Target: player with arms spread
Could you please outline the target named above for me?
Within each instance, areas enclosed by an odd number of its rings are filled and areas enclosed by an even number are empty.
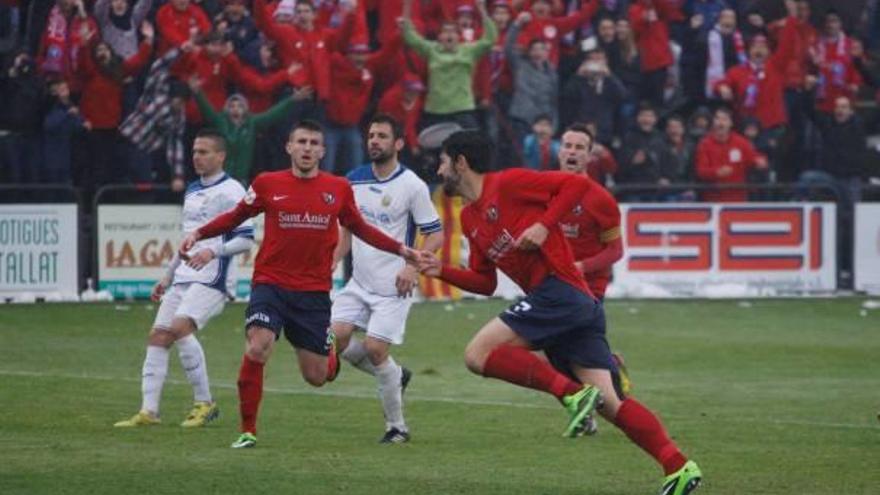
[[[195,405],[181,427],[200,427],[219,416],[219,410],[211,397],[204,351],[195,335],[196,331],[203,328],[210,319],[222,312],[227,298],[227,280],[231,278],[231,259],[233,255],[247,251],[252,247],[254,237],[253,226],[248,219],[233,226],[228,235],[205,236],[185,252],[187,262],[183,264],[179,255],[174,256],[164,277],[154,286],[151,297],[155,301],[161,300],[149,338],[142,373],[142,409],[131,418],[115,423],[115,427],[135,427],[159,424],[159,405],[161,393],[168,370],[170,346],[176,343],[182,367],[193,388]],[[182,213],[182,226],[184,233],[192,232],[217,215],[229,209],[246,195],[243,186],[225,173],[226,141],[218,132],[208,130],[198,132],[193,145],[193,165],[199,178],[187,187]]]
[[[345,256],[351,246],[353,270],[352,278],[334,300],[331,319],[333,331],[337,337],[340,355],[359,369],[376,377],[386,423],[381,443],[401,443],[409,441],[409,431],[403,417],[402,392],[410,380],[411,372],[397,364],[389,354],[391,345],[403,344],[407,317],[412,303],[412,291],[418,283],[418,268],[356,239],[352,246],[349,232],[343,228],[342,238],[335,256],[337,260]],[[441,247],[443,240],[442,227],[427,186],[416,174],[398,162],[398,154],[405,142],[400,124],[390,117],[381,114],[371,118],[367,138],[368,152],[372,163],[363,165],[348,174],[359,209],[367,222],[400,241],[411,245],[415,238],[416,226],[424,237],[423,250],[434,252]],[[362,340],[351,337],[355,329],[366,330],[366,337]]]
[[[241,421],[241,435],[231,446],[236,449],[256,446],[256,421],[263,388],[263,369],[282,331],[295,350],[303,379],[315,387],[335,378],[338,368],[333,335],[330,331],[330,297],[332,256],[338,240],[338,225],[342,225],[373,246],[387,252],[401,255],[415,263],[420,258],[416,252],[366,223],[358,212],[351,187],[346,180],[320,171],[318,166],[324,155],[323,129],[317,122],[300,121],[291,132],[286,148],[292,163],[291,169],[260,174],[255,179],[243,200],[232,210],[221,215],[186,238],[181,248],[184,253],[199,239],[227,232],[244,220],[260,213],[265,213],[265,236],[255,261],[250,301],[246,311],[247,343],[238,378]]]
[[[496,267],[506,274],[526,292],[526,298],[510,307],[479,330],[465,350],[465,360],[469,369],[475,373],[554,394],[572,415],[564,436],[574,436],[586,417],[594,408],[661,464],[666,475],[662,491],[663,495],[686,495],[699,485],[702,475],[697,465],[682,454],[653,413],[633,398],[621,398],[613,385],[612,374],[616,369],[605,335],[605,319],[602,305],[593,296],[575,265],[571,251],[558,224],[585,194],[591,194],[597,185],[586,178],[558,172],[538,172],[518,168],[487,174],[491,156],[491,142],[477,131],[459,131],[444,142],[439,169],[447,193],[461,196],[470,203],[461,211],[462,228],[470,244],[469,269],[462,269],[443,265],[432,253],[422,253],[420,268],[422,272],[472,292],[491,295],[496,287]],[[583,387],[529,351],[543,349],[552,361],[569,363],[569,370],[581,383],[592,384]]]

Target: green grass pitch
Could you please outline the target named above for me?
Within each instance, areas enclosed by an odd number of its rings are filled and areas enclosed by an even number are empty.
[[[0,306],[0,494],[245,493],[250,494],[481,494],[613,495],[657,493],[662,475],[653,462],[611,425],[601,421],[598,436],[573,440],[561,438],[566,415],[551,397],[467,373],[461,354],[471,334],[506,305],[502,301],[418,304],[411,314],[406,344],[394,354],[416,373],[406,397],[406,413],[414,439],[407,445],[379,445],[383,424],[373,379],[346,365],[336,383],[315,391],[299,378],[291,347],[281,341],[268,367],[256,449],[236,452],[228,447],[237,435],[236,377],[243,346],[242,305],[231,305],[201,333],[221,418],[207,428],[184,432],[178,425],[192,403],[175,351],[162,403],[162,426],[121,432],[110,425],[136,412],[140,403],[140,374],[145,337],[155,309],[146,304]],[[880,494],[880,311],[860,314],[861,299],[710,301],[608,301],[609,341],[626,356],[635,384],[634,395],[657,412],[682,449],[701,465],[706,481],[699,494]]]

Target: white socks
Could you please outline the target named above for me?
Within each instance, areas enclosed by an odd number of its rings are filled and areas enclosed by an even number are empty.
[[[196,336],[191,334],[175,342],[177,346],[181,364],[188,380],[193,387],[194,401],[199,402],[212,402],[207,371],[205,355],[202,347]]]
[[[394,360],[390,355],[385,362],[375,368],[379,395],[381,400],[386,423],[386,431],[392,428],[396,428],[401,431],[407,431],[407,427],[404,421],[402,407],[402,389],[401,385],[402,369]]]
[[[169,350],[162,347],[156,346],[148,346],[142,369],[142,403],[141,410],[146,411],[158,416],[159,412],[159,404],[162,390],[168,369],[168,360]]]
[[[365,346],[362,340],[352,337],[349,341],[348,345],[341,355],[343,358],[354,366],[368,374],[375,376],[377,372],[375,367],[370,360]]]
[[[382,365],[376,366],[370,361],[365,345],[361,339],[351,338],[347,347],[341,355],[344,359],[360,370],[376,377],[378,384],[378,392],[381,401],[386,422],[386,431],[392,427],[402,431],[407,431],[402,409],[402,389],[401,385],[402,369],[390,355]]]

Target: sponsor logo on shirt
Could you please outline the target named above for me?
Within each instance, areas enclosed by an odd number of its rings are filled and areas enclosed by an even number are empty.
[[[559,223],[565,237],[568,238],[579,238],[579,230],[580,224],[575,224]]]
[[[325,230],[330,226],[331,214],[312,214],[308,212],[302,213],[296,213],[278,212],[278,219],[279,227],[283,229],[312,229]]]
[[[508,252],[514,248],[515,239],[505,228],[495,239],[487,251],[487,255],[493,262],[497,262],[499,260]]]

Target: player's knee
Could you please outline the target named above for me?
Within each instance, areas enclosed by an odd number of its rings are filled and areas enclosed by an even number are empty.
[[[389,345],[383,342],[379,342],[369,339],[367,339],[364,344],[369,358],[372,364],[377,366],[383,363],[387,360],[389,353]]]
[[[478,348],[474,346],[468,346],[465,351],[464,359],[466,367],[472,372],[481,376],[483,372],[483,367],[485,360],[482,352],[480,352]]]
[[[190,318],[175,318],[172,322],[170,332],[174,340],[179,340],[193,333],[197,330],[195,323]]]
[[[326,383],[327,373],[326,367],[320,367],[312,366],[302,370],[302,375],[305,381],[310,385],[316,387],[321,387]]]
[[[148,345],[158,347],[169,348],[174,342],[176,340],[173,333],[167,329],[153,329],[149,335],[148,340]]]

